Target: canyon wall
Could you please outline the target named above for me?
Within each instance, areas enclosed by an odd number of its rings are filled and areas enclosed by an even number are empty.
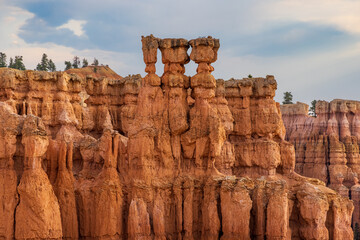
[[[293,146],[285,140],[285,128],[281,118],[280,107],[273,99],[277,85],[275,77],[221,80],[216,80],[211,73],[215,69],[210,65],[217,60],[219,40],[210,37],[191,40],[179,39],[159,39],[151,36],[141,38],[147,76],[134,75],[123,78],[114,76],[99,76],[62,72],[51,73],[0,68],[0,183],[0,239],[184,239],[352,239],[351,216],[354,208],[352,202],[324,185],[321,181],[295,174],[295,151]],[[191,60],[198,64],[197,73],[190,77],[185,75],[185,64]],[[164,74],[158,77],[155,67],[158,48],[161,52]],[[191,56],[186,53],[191,46]]]
[[[316,105],[316,117],[308,116],[308,105],[301,103],[282,105],[281,108],[282,115],[286,129],[286,140],[294,144],[296,153],[296,162],[295,171],[305,176],[319,179],[323,181],[331,188],[337,191],[343,196],[349,196],[353,200],[355,208],[353,218],[353,226],[360,223],[360,194],[359,196],[360,187],[358,180],[360,172],[360,159],[358,142],[360,135],[360,102],[347,100],[341,100],[337,99],[330,102],[322,101],[318,101]]]

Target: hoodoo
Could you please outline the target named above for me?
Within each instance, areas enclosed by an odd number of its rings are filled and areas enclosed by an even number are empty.
[[[359,203],[360,199],[360,189],[358,184],[360,173],[360,157],[359,153],[360,127],[360,102],[356,101],[336,99],[330,102],[322,101],[318,101],[315,109],[317,116],[315,117],[308,115],[308,105],[299,102],[295,104],[282,105],[281,110],[287,132],[286,139],[294,144],[296,152],[296,165],[295,169],[298,173],[308,177],[318,178],[323,181],[331,188],[335,190],[343,196],[347,197],[351,197],[354,203],[353,228],[356,224],[360,224],[360,207]]]
[[[352,239],[351,218],[354,206],[348,198],[325,186],[322,181],[295,174],[295,149],[285,138],[285,130],[280,111],[280,105],[273,100],[277,86],[274,77],[216,80],[212,74],[220,45],[219,39],[210,37],[191,40],[182,39],[161,39],[151,36],[141,37],[146,76],[134,75],[123,78],[115,74],[100,76],[101,70],[95,75],[73,72],[57,72],[21,71],[0,67],[0,173],[0,226],[0,239],[143,239],[172,240],[219,239],[223,240],[238,239]],[[185,65],[191,60],[198,64],[195,76],[185,76]],[[343,165],[343,160],[338,142],[330,140],[337,158],[334,164]],[[156,75],[157,50],[161,51],[164,72],[162,76]],[[350,123],[341,118],[344,138]]]

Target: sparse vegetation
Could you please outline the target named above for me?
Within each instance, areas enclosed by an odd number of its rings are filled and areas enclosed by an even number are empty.
[[[72,67],[72,65],[70,61],[66,61],[64,62],[65,66],[65,71],[71,69]]]
[[[88,62],[87,59],[84,58],[82,61],[82,66],[83,68],[88,66]]]
[[[53,61],[51,59],[49,60],[48,69],[49,71],[54,72],[56,71],[56,67]]]
[[[80,64],[80,58],[77,56],[76,55],[73,59],[72,67],[76,69],[79,68]]]
[[[95,57],[94,60],[92,64],[92,65],[97,66],[99,65],[99,62]]]
[[[25,66],[23,62],[23,56],[15,56],[15,58],[11,57],[10,56],[9,63],[8,65],[7,62],[7,56],[4,52],[0,52],[0,67],[5,67],[22,70],[26,70]],[[55,72],[56,70],[56,66],[53,60],[49,58],[47,54],[45,53],[44,52],[40,61],[36,66],[37,67],[33,70],[42,71],[46,71]],[[89,63],[87,59],[83,58],[81,62],[79,56],[74,56],[74,57],[71,63],[71,61],[64,61],[65,67],[64,71],[74,68],[77,69],[77,68],[81,68],[88,67]],[[94,66],[93,71],[96,73],[98,69],[99,63],[98,59],[94,58],[93,62],[90,66]]]
[[[311,105],[309,109],[309,115],[314,116],[312,117],[316,117],[315,107],[316,107],[317,100],[313,100],[311,103]]]
[[[37,65],[36,70],[41,71],[49,71],[53,72],[56,71],[56,67],[54,63],[50,58],[49,60],[47,54],[43,53],[42,57],[41,62]]]
[[[6,60],[6,54],[1,52],[0,53],[0,67],[7,67]]]
[[[82,68],[89,66],[89,63],[87,59],[85,58],[82,59],[82,67],[80,64],[80,58],[78,56],[74,56],[72,63],[69,61],[65,61],[65,71],[73,68],[76,69],[81,67]],[[99,62],[95,57],[94,60],[91,66],[95,66],[95,67],[99,66]],[[94,68],[94,72],[96,72],[98,70]]]
[[[8,67],[11,68],[21,70],[26,70],[25,66],[23,62],[23,56],[15,56],[15,60],[12,59],[14,58],[10,58],[10,62]]]
[[[284,92],[283,100],[282,104],[293,104],[293,94],[292,96],[291,92]]]

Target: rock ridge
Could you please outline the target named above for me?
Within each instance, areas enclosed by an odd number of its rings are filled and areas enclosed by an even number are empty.
[[[212,74],[220,45],[219,40],[211,37],[194,39],[161,39],[151,36],[141,37],[146,76],[134,75],[118,79],[61,72],[51,73],[0,68],[0,176],[0,181],[6,188],[0,187],[0,235],[0,239],[185,239],[352,239],[351,220],[353,205],[349,199],[328,188],[320,180],[303,177],[295,172],[295,149],[285,138],[285,130],[280,111],[280,105],[273,100],[277,86],[274,77],[223,80],[214,78]],[[161,77],[156,74],[157,50],[161,52],[165,71]],[[185,76],[185,65],[191,60],[198,64],[195,76]]]
[[[336,99],[329,102],[325,101],[318,101],[315,110],[317,117],[308,116],[308,105],[300,102],[281,106],[282,115],[287,132],[286,139],[295,145],[296,163],[295,171],[305,176],[317,178],[325,182],[331,188],[339,192],[342,196],[349,197],[354,201],[355,208],[352,223],[353,227],[360,222],[359,213],[360,211],[358,191],[359,191],[358,177],[360,173],[360,159],[358,142],[360,135],[360,124],[359,117],[360,101]]]

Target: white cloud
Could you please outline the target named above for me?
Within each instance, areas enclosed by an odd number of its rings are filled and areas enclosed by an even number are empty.
[[[251,74],[255,77],[263,77],[267,75],[274,75],[278,83],[278,88],[275,100],[282,101],[282,92],[289,91],[293,93],[295,101],[303,101],[309,103],[314,99],[318,99],[331,100],[335,98],[341,98],[359,100],[359,97],[357,93],[350,92],[351,89],[360,89],[360,81],[358,64],[360,61],[360,42],[349,45],[343,48],[326,52],[321,52],[310,54],[301,54],[291,57],[269,57],[249,56],[236,57],[232,56],[230,52],[219,52],[219,60],[214,63],[215,70],[213,74],[217,77],[221,77],[226,80],[232,77],[239,79]]]
[[[23,56],[24,63],[27,69],[35,69],[36,65],[40,62],[42,54],[45,53],[53,60],[58,70],[63,70],[65,66],[63,61],[71,61],[75,55],[81,58],[87,58],[90,64],[95,56],[99,60],[100,64],[107,64],[121,75],[125,76],[129,73],[143,73],[144,66],[142,64],[142,58],[136,59],[137,57],[132,54],[107,51],[96,49],[90,49],[80,50],[55,44],[54,43],[32,44],[27,43],[19,37],[19,29],[24,25],[26,21],[34,16],[32,13],[17,7],[1,4],[0,13],[0,35],[2,36],[0,39],[0,52],[6,53],[8,62],[11,57],[18,56]],[[67,24],[75,34],[83,36],[82,27],[87,21],[70,20]]]
[[[67,29],[71,30],[74,34],[80,37],[85,35],[84,29],[83,31],[83,26],[85,25],[87,21],[83,20],[77,20],[71,19],[66,23],[56,28],[57,29]]]
[[[19,39],[18,35],[20,27],[24,24],[26,20],[34,16],[33,14],[23,9],[16,7],[12,6],[8,6],[4,4],[1,4],[0,11],[0,47],[0,51],[7,48],[12,47],[18,46],[19,43]]]
[[[106,64],[108,65],[121,76],[125,76],[129,74],[142,73],[144,68],[142,62],[142,58],[137,59],[137,57],[132,54],[113,52],[95,49],[90,49],[80,50],[51,43],[41,44],[27,44],[20,39],[19,46],[6,49],[6,53],[9,58],[19,55],[23,56],[24,62],[27,69],[35,69],[36,65],[40,62],[43,53],[47,54],[49,58],[53,60],[59,72],[65,69],[64,61],[72,61],[74,56],[78,56],[81,59],[86,58],[90,64],[95,57],[99,60],[100,64]]]
[[[261,9],[270,19],[286,21],[290,20],[332,25],[341,30],[354,34],[360,34],[360,1],[348,0],[281,0],[262,5]]]

